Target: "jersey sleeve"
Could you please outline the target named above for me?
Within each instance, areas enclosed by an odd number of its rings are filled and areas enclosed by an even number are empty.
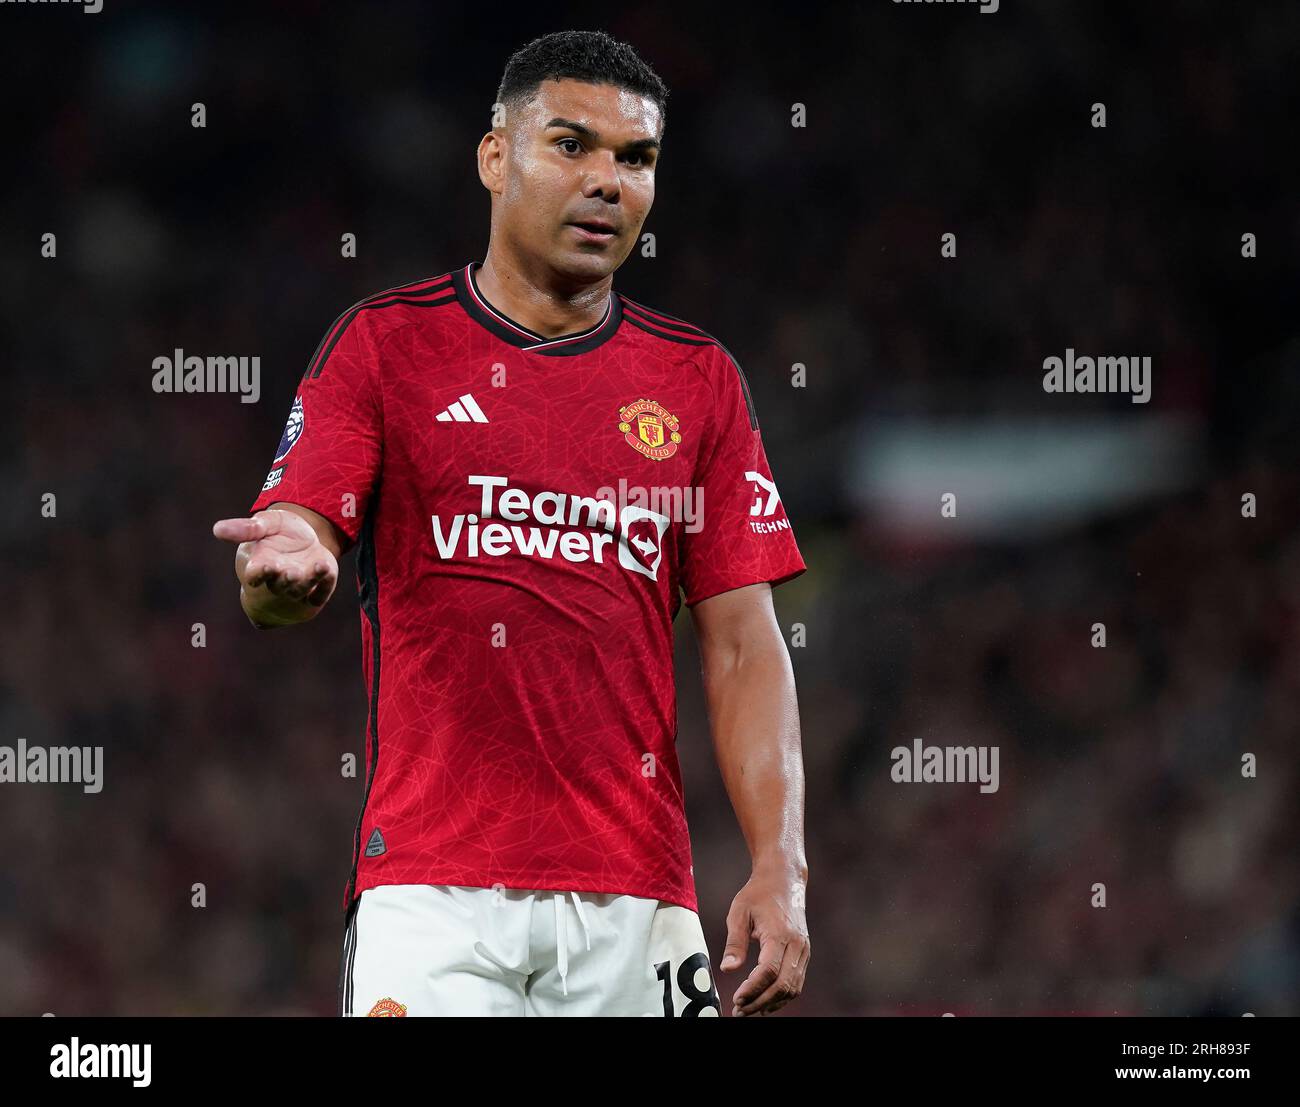
[[[749,390],[738,364],[720,347],[707,347],[714,398],[711,442],[706,443],[695,481],[703,500],[697,529],[686,528],[682,537],[681,581],[687,606],[721,593],[763,581],[777,585],[800,575],[806,568],[768,463]]]
[[[249,512],[255,512],[281,501],[299,504],[329,518],[355,543],[379,474],[382,452],[382,406],[379,391],[378,340],[368,312],[360,311],[341,318],[327,333],[297,389],[271,468]]]

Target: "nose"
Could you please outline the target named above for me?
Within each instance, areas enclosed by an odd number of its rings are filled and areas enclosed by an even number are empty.
[[[620,196],[621,182],[615,157],[613,151],[603,149],[587,161],[588,171],[584,181],[583,194],[589,197],[600,197],[609,202],[617,202]]]

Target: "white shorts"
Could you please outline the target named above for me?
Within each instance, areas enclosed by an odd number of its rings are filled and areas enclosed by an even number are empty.
[[[339,988],[340,1016],[719,1016],[720,1004],[698,914],[684,907],[632,895],[405,884],[366,889],[353,903],[347,921]]]

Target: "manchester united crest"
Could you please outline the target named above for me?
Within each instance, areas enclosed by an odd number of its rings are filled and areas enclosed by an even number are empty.
[[[666,460],[675,454],[682,439],[679,428],[679,420],[654,400],[639,399],[633,403],[620,408],[618,428],[627,443],[646,457],[656,461]]]
[[[377,1002],[370,1011],[368,1017],[406,1017],[407,1007],[387,997]]]

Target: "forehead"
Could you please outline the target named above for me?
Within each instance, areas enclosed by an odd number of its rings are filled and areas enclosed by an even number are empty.
[[[600,134],[603,139],[616,138],[620,141],[659,136],[661,122],[659,108],[652,99],[642,94],[610,84],[595,84],[565,78],[561,80],[545,80],[540,83],[527,106],[526,117],[530,128],[544,129],[551,119],[558,117],[582,124]]]

